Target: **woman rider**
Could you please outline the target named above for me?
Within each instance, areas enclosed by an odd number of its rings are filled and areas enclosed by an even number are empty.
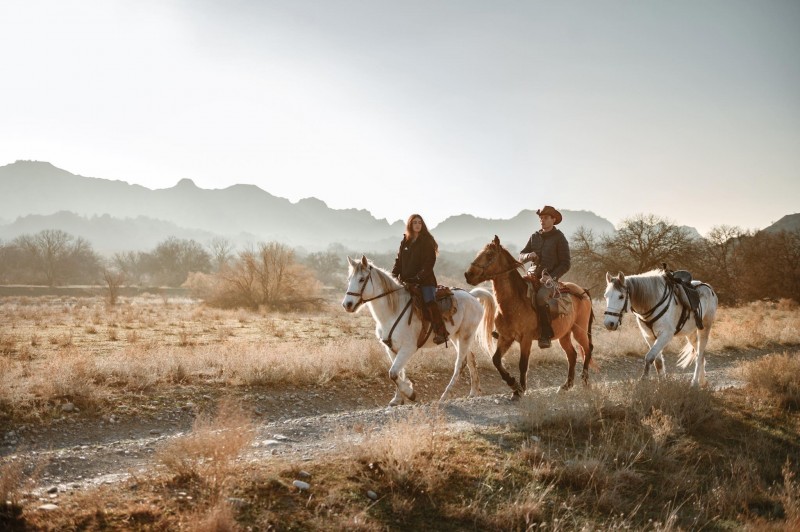
[[[428,316],[432,323],[435,335],[433,339],[434,343],[439,344],[446,342],[449,337],[438,305],[435,300],[437,282],[433,270],[438,252],[438,245],[419,214],[412,214],[407,221],[404,236],[401,242],[392,273],[400,282],[419,285]]]

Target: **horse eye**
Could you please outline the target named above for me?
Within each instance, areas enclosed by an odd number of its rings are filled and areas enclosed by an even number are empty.
[[[618,297],[618,299],[622,299],[624,298],[623,295],[620,294]]]

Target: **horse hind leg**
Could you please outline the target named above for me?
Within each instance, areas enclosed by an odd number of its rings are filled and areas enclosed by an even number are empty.
[[[453,374],[449,382],[440,398],[440,401],[444,401],[448,397],[451,390],[457,381],[465,365],[467,365],[470,353],[469,348],[469,342],[462,339],[457,339],[452,341],[456,349],[457,355]],[[473,373],[471,366],[470,368],[470,373]]]
[[[574,327],[572,333],[574,338],[578,344],[578,347],[583,358],[583,362],[581,378],[584,385],[589,387],[589,368],[592,362],[592,347],[587,331],[579,327]]]
[[[561,386],[560,390],[568,390],[573,387],[577,357],[577,352],[572,342],[570,334],[568,333],[560,338],[559,342],[567,357],[568,363],[568,373],[566,382]]]

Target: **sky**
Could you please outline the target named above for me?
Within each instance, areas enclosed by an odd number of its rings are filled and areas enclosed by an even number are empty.
[[[800,1],[716,0],[624,1],[392,0],[3,0],[0,4],[0,166],[19,160],[47,161],[74,174],[126,181],[154,189],[169,188],[185,177],[208,190],[249,183],[293,202],[313,195],[335,209],[359,208],[392,222],[420,212],[431,227],[456,214],[505,219],[546,204],[569,210],[590,210],[617,225],[636,214],[653,214],[704,233],[719,224],[760,229],[800,209]]]

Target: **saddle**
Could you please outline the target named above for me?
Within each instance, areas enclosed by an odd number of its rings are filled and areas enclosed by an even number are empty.
[[[699,330],[703,330],[702,315],[702,309],[700,305],[700,295],[696,287],[703,283],[697,282],[693,282],[692,274],[685,270],[681,270],[673,271],[668,269],[665,263],[662,265],[667,281],[673,285],[680,301],[686,313],[693,313],[696,325]],[[682,314],[679,326],[680,330],[688,317]]]
[[[536,301],[536,296],[539,290],[543,285],[553,289],[547,302],[550,308],[550,314],[554,317],[571,314],[572,312],[572,300],[571,295],[576,295],[583,298],[585,291],[577,285],[573,283],[566,283],[559,281],[555,281],[548,277],[544,282],[529,272],[523,278],[528,287],[527,296],[534,311],[538,312]]]
[[[411,295],[413,312],[409,313],[408,323],[411,323],[412,315],[416,315],[421,320],[423,324],[418,341],[418,348],[426,342],[432,331],[432,324],[424,303],[421,290],[417,284],[408,284],[406,285]],[[451,325],[455,325],[453,317],[457,312],[457,308],[453,294],[453,290],[462,290],[459,288],[454,288],[438,285],[436,288],[435,300],[441,312],[443,319],[449,321]]]

